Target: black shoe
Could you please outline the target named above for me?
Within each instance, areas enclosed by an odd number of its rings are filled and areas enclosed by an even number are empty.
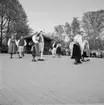
[[[36,62],[36,60],[34,59],[31,60],[34,62]]]
[[[83,59],[80,61],[85,62],[87,62]]]
[[[22,58],[20,55],[19,58]]]
[[[12,56],[9,58],[12,59]]]
[[[37,59],[40,61],[44,61],[44,59]]]
[[[77,65],[79,63],[75,61],[74,64]]]
[[[87,61],[90,61],[90,59],[87,59]]]

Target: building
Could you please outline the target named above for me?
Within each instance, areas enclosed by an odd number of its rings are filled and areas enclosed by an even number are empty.
[[[49,50],[52,46],[52,41],[55,40],[47,36],[43,35],[44,39],[45,46],[44,49],[44,54],[48,54],[49,52]],[[35,34],[29,36],[25,36],[24,39],[26,40],[27,44],[26,49],[26,53],[31,53],[31,44],[30,44],[32,41],[32,36]]]

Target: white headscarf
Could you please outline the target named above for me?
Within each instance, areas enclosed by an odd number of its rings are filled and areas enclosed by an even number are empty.
[[[38,43],[38,39],[37,35],[33,35],[32,37],[32,41],[35,43]]]
[[[74,37],[74,41],[78,43],[79,43],[81,50],[81,54],[83,54],[83,47],[82,40],[82,36],[79,34],[78,34]]]

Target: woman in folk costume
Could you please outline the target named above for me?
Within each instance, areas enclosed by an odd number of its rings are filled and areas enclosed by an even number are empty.
[[[10,58],[12,58],[13,54],[16,54],[17,50],[17,43],[16,39],[14,35],[12,35],[12,36],[8,41],[8,53],[10,54]]]
[[[57,44],[55,40],[52,46],[53,47],[52,52],[52,57],[55,58],[56,52],[56,50]]]
[[[82,36],[83,32],[82,31],[78,33],[74,38],[73,50],[73,54],[72,55],[75,60],[74,64],[78,64],[82,62],[80,61],[83,53],[82,40]]]
[[[18,41],[18,45],[19,53],[19,58],[22,58],[23,56],[24,48],[26,45],[27,44],[23,37],[22,35]]]
[[[82,41],[83,45],[83,49],[82,60],[83,62],[88,61],[89,61],[89,59],[85,60],[84,58],[86,58],[90,57],[90,55],[89,44],[87,40],[87,36],[84,36],[83,39],[83,43]]]
[[[40,59],[38,60],[43,61],[44,61],[43,57],[44,49],[44,40],[43,35],[43,31],[40,31],[39,35],[39,39],[38,43],[39,41],[38,45],[39,43],[39,47]]]
[[[61,43],[59,41],[56,47],[56,53],[58,56],[59,58],[61,54]]]
[[[69,45],[70,53],[71,59],[75,58],[71,55],[73,55],[73,51],[74,39],[72,38],[70,39],[71,41]]]
[[[39,51],[38,40],[39,42],[38,32],[37,34],[37,31],[35,35],[33,35],[32,40],[33,41],[32,46],[32,50],[31,48],[32,53],[32,57],[33,57],[32,61],[36,61],[35,57],[36,59],[36,56],[40,56]]]

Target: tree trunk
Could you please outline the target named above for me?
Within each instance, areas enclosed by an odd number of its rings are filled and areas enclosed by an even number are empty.
[[[0,29],[1,33],[0,31],[1,36],[0,45],[1,48],[2,46],[2,42],[3,30],[3,17],[1,17],[1,27],[0,25],[1,31]]]

